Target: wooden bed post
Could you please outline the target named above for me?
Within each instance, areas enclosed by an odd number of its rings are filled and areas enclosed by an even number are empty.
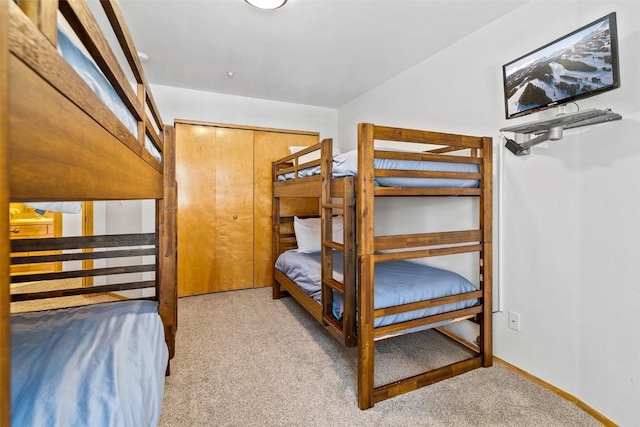
[[[374,126],[370,124],[360,124],[358,130],[358,172],[357,181],[359,198],[357,202],[358,208],[357,246],[360,274],[360,280],[358,294],[358,390],[358,404],[361,409],[367,409],[373,406],[374,374],[374,320],[373,311],[374,303],[373,299],[374,267],[374,189],[373,185],[374,143]]]
[[[3,350],[0,356],[0,425],[6,426],[10,425],[10,336],[9,313],[10,306],[9,247],[9,223],[7,215],[9,204],[9,194],[7,169],[8,107],[8,72],[7,68],[8,58],[8,2],[0,2],[0,9],[0,209],[3,213],[0,218],[0,345]]]
[[[280,284],[276,278],[275,266],[275,262],[280,254],[281,253],[280,244],[280,228],[281,224],[280,219],[280,197],[274,197],[272,191],[272,260],[274,264],[273,271],[274,269],[272,288],[272,299],[280,299],[281,295]],[[272,164],[272,179],[275,181],[277,175],[276,172],[277,167],[274,161]]]
[[[20,0],[19,5],[25,14],[38,28],[47,38],[53,46],[57,46],[57,22],[58,0]]]
[[[321,216],[321,295],[323,319],[325,319],[323,323],[326,327],[327,318],[331,318],[333,303],[333,290],[325,281],[325,279],[332,279],[333,267],[333,246],[325,244],[329,241],[333,241],[333,206],[331,192],[332,168],[333,151],[332,148],[333,143],[332,139],[327,139],[322,141],[321,150],[321,158],[323,163],[321,165],[321,196],[320,200]]]
[[[482,166],[482,180],[481,187],[482,191],[479,202],[480,216],[480,223],[482,230],[482,250],[480,253],[480,282],[483,293],[483,308],[482,317],[480,323],[480,338],[479,347],[483,358],[482,362],[484,367],[488,367],[492,365],[493,356],[492,351],[492,268],[493,264],[492,257],[492,226],[493,212],[492,181],[493,173],[492,162],[493,156],[492,154],[493,142],[492,138],[486,137],[482,137],[482,156],[484,160]]]
[[[343,184],[343,216],[344,234],[343,239],[344,243],[343,266],[344,287],[345,291],[343,296],[345,309],[343,316],[343,329],[345,333],[345,344],[349,347],[356,345],[358,340],[356,326],[357,325],[356,318],[357,313],[353,312],[356,306],[357,296],[357,287],[356,283],[357,267],[357,260],[355,234],[356,233],[355,190],[355,180],[350,178],[346,178],[342,180]]]
[[[164,139],[163,144],[164,190],[163,199],[158,200],[156,204],[156,231],[158,238],[157,286],[156,293],[159,304],[159,314],[163,321],[165,332],[165,337],[169,351],[169,360],[175,355],[175,336],[177,328],[177,270],[176,261],[177,187],[175,176],[175,132],[173,126],[164,126],[163,133]]]

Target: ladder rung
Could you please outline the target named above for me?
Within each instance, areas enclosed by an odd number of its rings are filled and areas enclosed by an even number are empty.
[[[324,322],[326,322],[326,327],[332,327],[340,334],[344,333],[343,332],[343,327],[333,316],[325,315],[323,317]]]
[[[342,294],[344,294],[344,284],[339,282],[332,278],[327,278],[322,280],[323,285],[325,285],[338,292]]]
[[[341,251],[344,251],[344,244],[339,243],[331,241],[323,241],[322,244],[323,246],[332,248],[333,249]]]
[[[328,209],[342,209],[344,208],[344,204],[324,203],[322,205],[323,208]]]

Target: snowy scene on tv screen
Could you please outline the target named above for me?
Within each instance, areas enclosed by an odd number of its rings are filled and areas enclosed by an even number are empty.
[[[609,18],[571,36],[558,41],[543,49],[505,66],[505,88],[509,116],[525,111],[558,102],[568,98],[613,85],[612,55],[611,50],[611,38],[609,28]]]

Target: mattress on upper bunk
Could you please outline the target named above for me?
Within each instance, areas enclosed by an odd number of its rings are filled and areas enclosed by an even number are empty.
[[[58,50],[67,62],[96,94],[100,99],[127,128],[136,138],[138,134],[138,122],[131,113],[105,76],[93,61],[74,43],[69,35],[62,29],[58,27]],[[148,136],[146,134],[145,145],[145,149],[159,162],[161,162],[161,155]]]
[[[72,308],[11,315],[11,374],[12,426],[154,426],[158,423],[161,407],[168,353],[164,338],[164,330],[155,301],[123,301]]]
[[[374,158],[374,168],[378,169],[446,172],[469,173],[479,173],[479,168],[477,164],[411,160],[380,158]],[[479,180],[467,179],[435,178],[375,177],[375,184],[379,186],[390,187],[433,188],[478,188]],[[358,168],[358,160],[357,149],[333,156],[333,177],[356,176]],[[298,177],[303,178],[321,174],[321,166],[315,166],[298,170]],[[284,181],[294,179],[295,172],[277,175],[277,181]],[[388,151],[400,151],[384,148]]]
[[[374,309],[378,309],[469,292],[477,290],[474,285],[457,273],[412,262],[401,260],[376,263],[375,268],[374,295]],[[317,302],[321,304],[321,256],[319,252],[302,253],[292,249],[281,254],[276,261],[275,267],[291,280]],[[402,313],[376,318],[373,327],[379,327],[452,311],[466,308],[479,304],[478,299],[473,299]],[[336,281],[343,282],[343,259],[341,251],[333,251],[333,276]],[[334,291],[333,315],[341,320],[344,306],[342,296]]]

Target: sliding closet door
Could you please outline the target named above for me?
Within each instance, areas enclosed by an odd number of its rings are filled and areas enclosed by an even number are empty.
[[[177,124],[176,129],[176,170],[178,187],[178,296],[192,295],[253,287],[253,132],[205,126]]]
[[[216,271],[214,291],[244,289],[253,287],[253,238],[253,187],[254,183],[253,170],[253,131],[224,128],[216,128],[215,153],[216,183],[215,187],[216,209],[215,217],[216,229]]]
[[[262,129],[216,124],[176,122],[176,171],[178,188],[178,295],[183,296],[272,285],[272,207],[271,161],[289,155],[289,146],[306,146],[318,143],[318,133]],[[310,215],[317,214],[317,200],[306,199],[311,204]]]
[[[177,269],[178,275],[178,295],[183,296],[214,292],[216,284],[216,192],[216,169],[215,165],[216,139],[216,129],[210,127],[176,124],[176,178],[178,186],[177,243],[178,251]]]

